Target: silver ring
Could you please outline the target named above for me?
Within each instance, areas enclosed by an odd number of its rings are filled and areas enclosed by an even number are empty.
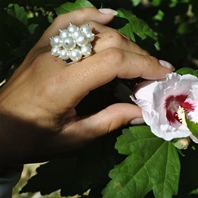
[[[52,48],[51,51],[51,55],[56,56],[59,58],[63,59],[66,63],[76,62],[91,55],[92,53],[92,47],[91,42],[94,40],[95,36],[92,32],[91,28],[89,24],[85,24],[80,27],[76,26],[71,23],[70,24],[67,29],[62,29],[64,30],[59,29],[59,35],[51,37],[50,40],[50,44]]]

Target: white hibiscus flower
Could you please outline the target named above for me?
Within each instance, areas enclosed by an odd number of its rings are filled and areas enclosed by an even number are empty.
[[[155,135],[168,141],[177,138],[190,137],[194,142],[198,143],[198,138],[196,138],[182,121],[178,116],[178,112],[179,108],[183,108],[188,118],[189,119],[194,122],[198,122],[198,78],[192,75],[188,74],[182,76],[176,73],[172,73],[167,75],[165,80],[155,81],[146,81],[138,84],[133,96],[131,96],[132,100],[142,109],[143,117],[147,125],[151,126],[151,130]]]

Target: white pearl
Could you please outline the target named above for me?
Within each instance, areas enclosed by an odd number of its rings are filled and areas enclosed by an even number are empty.
[[[59,52],[59,57],[57,57],[65,60],[69,58],[69,52],[64,49]]]
[[[87,56],[91,55],[92,51],[92,46],[90,45],[85,46],[81,47],[81,51],[82,55],[83,55],[87,57]]]
[[[73,33],[74,32],[78,30],[79,29],[75,24],[74,26],[71,22],[68,28],[67,28],[69,32]]]
[[[60,33],[60,37],[63,38],[67,38],[65,37],[71,36],[71,33],[66,29],[63,30],[59,29]]]
[[[60,55],[61,48],[59,46],[56,46],[52,47],[51,51],[51,55],[58,56]]]
[[[75,40],[71,37],[67,37],[63,39],[62,42],[62,46],[68,50],[70,50],[74,48],[75,48],[76,44]]]
[[[91,32],[91,26],[90,28],[89,24],[85,24],[81,26],[80,29],[82,32],[86,33]]]
[[[60,36],[57,36],[50,38],[50,43],[52,47],[57,46],[55,45],[60,45],[62,41],[61,37]]]
[[[96,35],[91,32],[87,32],[89,33],[86,33],[86,37],[90,40],[88,41],[91,42],[94,40],[95,36]]]
[[[78,49],[74,49],[70,51],[70,59],[75,62],[75,61],[79,61],[82,57],[81,51]]]
[[[77,45],[82,46],[83,46],[87,45],[89,41],[87,37],[83,35],[81,36],[79,36],[76,40]]]
[[[79,30],[76,30],[76,31],[72,33],[72,37],[75,39],[79,37],[84,35],[85,37],[85,34]]]

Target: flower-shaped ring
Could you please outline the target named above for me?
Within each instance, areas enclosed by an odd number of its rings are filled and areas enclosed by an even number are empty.
[[[80,27],[77,26],[71,23],[70,24],[67,29],[62,29],[64,30],[59,29],[60,34],[56,36],[51,37],[50,40],[50,44],[52,47],[51,51],[51,55],[56,56],[59,58],[63,59],[66,63],[76,62],[91,55],[92,53],[92,47],[91,43],[94,39],[95,35],[92,32],[91,28],[89,24],[85,24]]]

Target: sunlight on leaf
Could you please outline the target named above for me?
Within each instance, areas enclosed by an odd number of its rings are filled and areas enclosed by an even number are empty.
[[[135,33],[136,34],[143,40],[147,38],[148,37],[152,38],[153,40],[157,41],[157,37],[153,30],[141,19],[138,18],[130,12],[123,9],[119,9],[118,12],[120,17],[123,18],[127,19],[129,22],[124,27],[120,29],[121,32],[131,38],[134,42],[136,41],[135,37]]]
[[[71,12],[71,11],[84,8],[89,7],[94,7],[89,1],[85,0],[76,0],[74,3],[68,2],[61,5],[60,7],[56,8],[55,9],[56,13],[59,15],[65,13]]]
[[[16,18],[25,25],[29,24],[28,23],[27,16],[27,14],[24,8],[25,7],[20,6],[17,4],[13,4],[10,9],[9,7],[7,10],[8,14],[9,14],[14,17]]]
[[[131,0],[134,6],[136,6],[140,3],[141,3],[142,0]]]
[[[196,123],[192,121],[190,121],[186,116],[186,120],[187,126],[194,136],[198,137],[198,123]]]
[[[181,68],[176,71],[177,73],[182,75],[186,74],[190,74],[195,76],[198,77],[198,71],[192,68],[186,67],[182,67],[184,68]]]
[[[76,163],[77,159],[75,158],[68,159],[64,158],[59,159],[53,160],[47,163],[40,166],[37,170],[37,174],[30,179],[27,184],[27,185],[22,188],[21,193],[28,192],[36,192],[40,191],[43,195],[49,194],[57,190],[62,189],[66,190],[69,195],[74,195],[78,193],[81,193],[82,191],[81,185],[77,184],[76,181],[77,176],[76,169]]]
[[[198,195],[198,189],[195,189],[191,191],[190,194],[191,195]]]
[[[137,127],[132,127],[128,129],[123,130],[123,135],[120,136],[116,144],[116,148],[120,154],[128,155],[126,159],[122,163],[118,165],[111,171],[109,175],[112,180],[108,184],[102,193],[104,198],[118,198],[127,197],[130,195],[136,198],[143,198],[148,192],[152,190],[156,198],[171,198],[172,196],[177,194],[178,188],[179,177],[180,169],[180,163],[177,151],[173,144],[157,137],[152,134],[149,127],[145,126],[141,126]]]

